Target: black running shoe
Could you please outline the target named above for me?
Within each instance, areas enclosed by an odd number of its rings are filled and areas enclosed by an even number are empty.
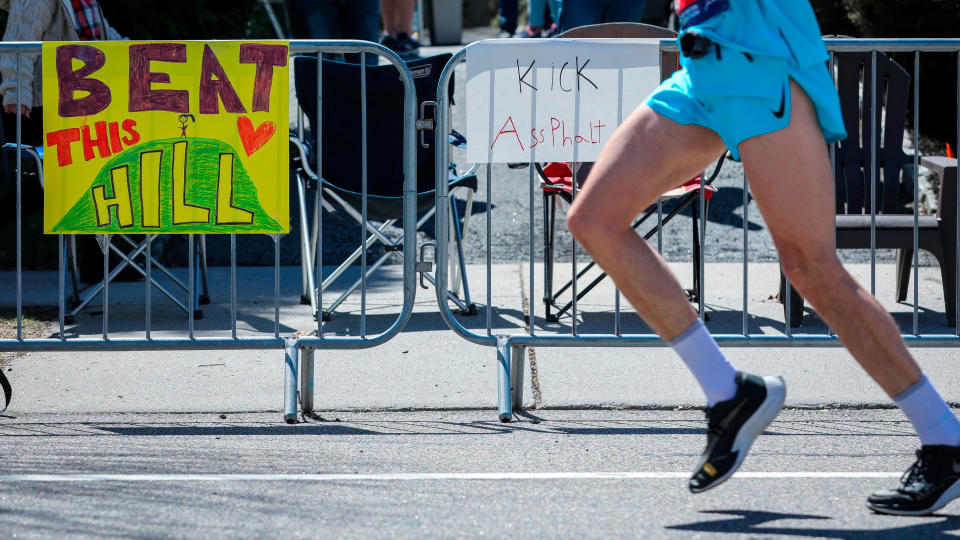
[[[960,447],[940,445],[926,445],[916,452],[917,459],[901,478],[901,485],[895,490],[884,490],[868,496],[867,507],[876,512],[886,514],[915,516],[929,514],[941,508],[960,495]]]
[[[770,376],[764,378],[740,372],[736,375],[737,391],[733,398],[718,403],[707,409],[708,433],[707,445],[694,474],[690,479],[689,488],[692,493],[700,493],[718,485],[727,479],[738,469],[755,438],[765,429],[781,409],[785,399],[785,386],[782,378]]]

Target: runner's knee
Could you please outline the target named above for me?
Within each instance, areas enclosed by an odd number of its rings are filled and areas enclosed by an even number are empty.
[[[784,249],[780,251],[780,262],[784,273],[794,286],[805,296],[809,299],[821,292],[825,292],[829,289],[829,285],[836,282],[843,269],[833,249],[802,248],[800,249]]]

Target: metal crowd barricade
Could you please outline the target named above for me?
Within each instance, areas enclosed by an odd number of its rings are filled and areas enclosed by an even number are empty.
[[[498,414],[501,421],[508,422],[522,401],[526,349],[536,347],[657,347],[665,344],[656,334],[626,334],[620,328],[620,297],[617,291],[614,327],[610,334],[588,334],[577,331],[577,262],[575,241],[571,261],[573,298],[571,330],[564,333],[548,332],[537,328],[535,303],[536,295],[534,217],[534,168],[530,166],[529,251],[517,255],[529,257],[529,274],[524,295],[529,301],[529,312],[524,315],[527,323],[522,331],[495,333],[492,325],[491,266],[491,207],[492,181],[491,168],[487,163],[486,188],[486,261],[487,293],[485,306],[478,309],[485,317],[485,328],[468,329],[453,314],[439,292],[438,298],[441,314],[448,326],[467,341],[497,348]],[[743,181],[743,265],[742,332],[713,335],[722,347],[838,347],[842,345],[830,328],[824,333],[799,333],[791,331],[790,324],[785,321],[782,335],[751,334],[748,322],[748,222],[746,212],[749,193],[745,175]],[[901,52],[914,54],[913,103],[913,121],[914,171],[918,168],[919,82],[919,54],[924,53],[960,53],[960,39],[826,39],[832,69],[836,52],[870,52],[875,67],[878,52]],[[446,187],[440,180],[450,160],[449,151],[439,138],[451,128],[450,104],[446,91],[457,65],[466,62],[466,49],[462,49],[450,61],[441,75],[437,127],[437,219],[436,223],[437,255],[436,291],[444,291],[448,278],[447,196]],[[909,347],[960,347],[960,333],[922,333],[918,325],[918,204],[913,205],[913,330],[902,336]],[[876,243],[876,184],[872,182],[871,201],[871,293],[875,291]],[[705,278],[705,209],[702,188],[700,194],[700,258],[696,263]],[[957,54],[958,82],[957,87],[958,114],[957,132],[960,139],[960,54]],[[673,40],[660,40],[660,51],[677,51],[678,47]],[[704,296],[710,291],[701,283],[698,312],[704,317]],[[864,97],[878,104],[877,87],[875,79],[872,95]],[[875,171],[877,144],[873,144],[870,164]],[[914,200],[918,201],[918,182],[914,181]],[[789,314],[789,283],[787,283],[786,310]],[[956,304],[960,320],[960,289]],[[870,135],[876,139],[879,126]],[[960,192],[956,204],[960,208]],[[836,158],[831,147],[831,159]],[[574,175],[573,186],[578,185]]]
[[[66,333],[65,234],[58,237],[59,333],[53,338],[26,339],[23,334],[23,257],[22,234],[22,151],[16,151],[16,307],[17,331],[15,339],[0,339],[0,351],[18,352],[121,351],[244,350],[284,350],[284,381],[283,414],[287,422],[296,422],[299,403],[303,413],[312,412],[314,405],[314,352],[319,349],[358,349],[375,347],[388,341],[403,329],[411,315],[416,291],[415,260],[416,248],[415,218],[416,168],[415,135],[417,107],[412,75],[403,60],[387,48],[370,42],[338,40],[299,40],[290,42],[289,54],[352,53],[375,53],[397,68],[404,89],[403,152],[403,254],[402,288],[403,302],[395,319],[380,333],[368,334],[366,330],[367,302],[361,301],[359,335],[325,335],[323,318],[318,316],[315,334],[282,336],[280,332],[280,235],[271,235],[274,246],[274,288],[273,331],[238,337],[237,314],[237,239],[235,234],[230,234],[230,337],[197,336],[194,327],[194,313],[197,284],[194,269],[194,257],[189,257],[189,303],[187,329],[183,336],[159,337],[152,335],[150,241],[146,242],[146,278],[144,328],[142,337],[115,337],[110,335],[109,280],[105,281],[102,293],[102,335],[98,338],[69,338]],[[0,55],[16,54],[18,68],[22,55],[41,53],[41,43],[0,43]],[[320,245],[313,270],[314,276],[322,274],[322,218],[318,223]],[[362,282],[359,293],[365,301],[367,291],[367,263],[365,255],[361,259],[360,272]],[[21,120],[17,115],[16,148],[25,151],[20,132]],[[364,218],[366,213],[366,175],[364,170],[362,199]],[[368,158],[367,136],[361,140],[362,160]],[[322,129],[316,129],[316,149],[322,148]],[[101,246],[104,256],[104,269],[108,267],[109,248]],[[366,100],[362,98],[358,121],[366,112]],[[368,231],[361,225],[362,244],[366,245]],[[316,190],[315,208],[320,212],[320,190]],[[194,253],[194,234],[188,236],[190,253]],[[322,79],[323,62],[317,62],[318,81]],[[318,103],[322,98],[322,86],[317,86]],[[366,75],[361,68],[360,75],[363,88]],[[21,104],[19,86],[17,111]],[[322,297],[322,292],[314,288],[317,297]],[[368,56],[360,54],[361,62]]]

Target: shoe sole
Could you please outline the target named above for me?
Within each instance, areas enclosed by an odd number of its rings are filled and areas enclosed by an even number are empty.
[[[918,510],[900,510],[873,506],[868,501],[867,506],[870,510],[878,513],[890,515],[915,516],[921,516],[930,514],[942,508],[960,495],[960,480],[957,480],[948,488],[944,491],[934,504],[927,508]]]
[[[701,493],[722,484],[738,470],[750,448],[758,435],[763,432],[777,415],[785,402],[785,385],[783,379],[778,376],[765,376],[763,380],[768,394],[760,406],[740,429],[734,441],[733,450],[737,451],[737,460],[728,472],[706,487],[695,490],[691,488],[691,493]]]

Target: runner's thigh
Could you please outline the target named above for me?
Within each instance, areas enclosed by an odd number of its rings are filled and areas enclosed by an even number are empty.
[[[812,104],[800,87],[791,80],[792,103],[791,121],[787,128],[745,140],[739,146],[743,164],[754,197],[781,255],[788,253],[822,253],[828,250],[832,253],[835,243],[835,221],[834,184],[827,147]]]
[[[665,192],[671,190],[700,173],[723,153],[725,148],[719,136],[711,130],[700,126],[679,124],[657,113],[645,105],[640,105],[615,132],[605,147],[578,194],[575,206],[583,206],[601,214],[608,220],[620,224],[629,222]]]

